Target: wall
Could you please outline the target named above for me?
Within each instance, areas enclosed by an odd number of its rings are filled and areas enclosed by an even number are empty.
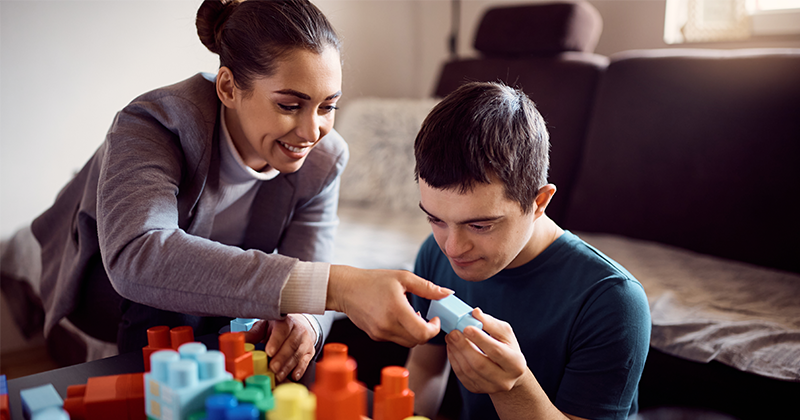
[[[84,1],[0,1],[0,198],[0,237],[6,237],[47,208],[66,181],[81,167],[99,145],[116,111],[142,92],[183,79],[199,71],[216,71],[217,57],[206,50],[195,36],[194,17],[199,1],[174,0],[170,1],[124,0]],[[450,28],[450,0],[315,0],[341,34],[344,44],[343,112],[349,99],[366,96],[420,98],[428,96],[433,90],[441,63],[448,58],[447,41]],[[662,40],[665,0],[592,0],[604,19],[605,27],[596,52],[606,55],[627,49],[668,47]],[[476,54],[471,46],[478,20],[487,7],[502,4],[518,4],[526,1],[462,0],[459,52],[463,57]],[[690,46],[732,48],[757,46],[800,47],[800,37],[733,44]]]

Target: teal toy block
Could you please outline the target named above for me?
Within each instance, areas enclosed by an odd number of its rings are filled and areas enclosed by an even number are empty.
[[[471,314],[472,308],[454,295],[453,294],[443,299],[431,301],[431,303],[426,317],[429,321],[438,316],[441,321],[441,329],[449,334],[452,330],[457,329],[463,333],[464,328],[468,326],[473,326],[479,329],[483,327],[482,323],[476,319]]]
[[[24,418],[28,420],[36,420],[50,418],[58,418],[53,416],[58,414],[56,412],[59,410],[63,411],[63,400],[52,384],[48,384],[37,387],[25,389],[20,391],[20,397],[22,408]],[[56,410],[49,410],[54,407]]]
[[[208,351],[204,344],[195,342],[182,345],[177,352],[173,350],[163,350],[153,353],[150,360],[151,372],[144,374],[145,388],[145,411],[148,417],[155,420],[188,420],[189,416],[204,409],[206,398],[213,394],[216,383],[233,379],[232,375],[225,370],[225,355],[217,350]]]
[[[230,321],[230,332],[245,332],[249,331],[252,327],[259,319],[255,318],[236,318]]]
[[[31,420],[70,420],[70,416],[63,408],[57,407],[50,407],[35,413],[31,418]]]

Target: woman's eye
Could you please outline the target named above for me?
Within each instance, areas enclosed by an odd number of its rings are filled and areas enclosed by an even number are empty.
[[[298,105],[290,105],[278,104],[279,107],[285,111],[294,111],[300,109],[300,106]]]
[[[324,113],[330,113],[340,108],[334,105],[327,105],[329,106],[324,106],[320,107],[321,111]]]

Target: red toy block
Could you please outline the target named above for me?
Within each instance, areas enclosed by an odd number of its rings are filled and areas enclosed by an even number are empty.
[[[186,343],[193,342],[194,340],[194,336],[192,327],[188,326],[181,326],[170,329],[170,333],[171,344],[173,350],[177,351],[180,346]]]
[[[9,399],[8,394],[2,394],[0,397],[0,420],[10,420],[10,416]]]
[[[68,386],[67,391],[67,398],[74,397],[83,397],[85,394],[86,388],[86,384],[83,384],[79,385],[72,385]]]
[[[67,397],[64,401],[63,409],[67,411],[71,420],[85,420],[86,418],[84,398],[86,390],[86,384],[81,385],[70,385],[67,389]]]
[[[182,344],[194,341],[194,336],[192,327],[188,326],[181,326],[170,329],[168,326],[158,326],[147,329],[148,345],[143,348],[143,353],[145,372],[150,372],[150,356],[157,351],[167,349],[177,350]]]
[[[340,343],[328,343],[323,346],[323,360],[331,360],[335,359],[346,360],[348,356],[348,349],[347,345]]]
[[[351,358],[332,357],[328,359],[324,358],[316,365],[316,379],[313,390],[317,397],[316,420],[360,420],[366,416],[366,389],[363,384],[356,380],[356,361]]]
[[[84,401],[87,420],[104,419],[126,419],[128,416],[126,399],[129,381],[128,375],[112,375],[114,376],[91,377],[88,381]]]
[[[127,398],[128,408],[129,420],[146,420],[147,418],[145,411],[145,396],[144,373],[137,373],[128,375],[130,379]]]
[[[69,414],[71,420],[104,420],[108,419],[133,420],[146,420],[144,401],[144,373],[129,374],[95,377],[90,377],[86,385],[75,385],[68,387],[67,392],[68,397],[64,402],[64,408]]]
[[[381,384],[376,386],[374,391],[373,420],[401,420],[413,416],[414,402],[414,394],[408,387],[409,372],[405,368],[398,366],[387,366],[381,370]]]
[[[219,340],[219,346],[220,350],[225,356],[226,370],[234,376],[234,379],[242,381],[248,377],[254,375],[254,369],[252,353],[246,352],[244,347],[245,341],[245,337],[243,332],[228,332],[220,335]]]

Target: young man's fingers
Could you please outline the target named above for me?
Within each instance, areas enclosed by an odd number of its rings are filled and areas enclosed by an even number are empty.
[[[468,326],[464,331],[463,336],[477,348],[475,349],[481,352],[496,365],[503,367],[506,359],[510,357],[509,348],[508,344],[498,340],[488,334],[484,331],[478,329],[472,326]]]
[[[479,308],[474,308],[471,314],[472,316],[483,324],[483,331],[495,339],[502,342],[507,343],[516,342],[516,339],[510,326],[505,322],[499,320],[484,312]]]

